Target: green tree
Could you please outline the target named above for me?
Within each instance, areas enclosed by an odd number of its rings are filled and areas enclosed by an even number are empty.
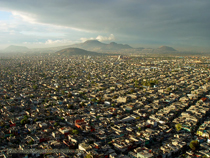
[[[27,143],[30,145],[32,145],[34,142],[32,139]]]
[[[194,151],[199,147],[199,144],[198,140],[192,140],[190,143],[189,147]]]
[[[113,103],[110,105],[114,107],[116,105]]]
[[[80,132],[77,130],[72,130],[72,134],[76,134],[76,135]]]
[[[27,123],[28,121],[28,119],[27,118],[23,118],[20,122],[22,125]]]
[[[68,93],[67,97],[70,98],[72,97],[72,93]]]
[[[14,136],[14,134],[10,134],[10,137]]]
[[[182,129],[182,125],[179,123],[175,125],[176,130],[179,131]]]
[[[62,89],[61,94],[64,95],[65,93],[64,89],[63,91]]]
[[[33,89],[36,90],[38,89],[38,86],[37,85],[33,85]]]
[[[170,87],[168,87],[167,90],[169,92],[173,89]]]
[[[87,158],[92,158],[94,157],[90,154],[88,154],[84,157]]]
[[[139,85],[139,81],[137,80],[136,79],[134,83],[137,87]]]
[[[92,102],[96,102],[96,98],[92,98],[91,100]]]

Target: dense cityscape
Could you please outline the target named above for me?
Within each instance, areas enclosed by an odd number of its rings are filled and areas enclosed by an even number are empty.
[[[179,0],[173,1],[163,0],[37,0],[0,0],[0,158],[210,158],[210,22],[210,0]]]
[[[45,157],[52,158],[56,157],[93,158],[97,157],[118,158],[139,158],[210,157],[210,114],[210,78],[209,74],[210,68],[210,58],[206,56],[164,56],[160,57],[140,55],[136,56],[128,55],[113,55],[95,56],[77,55],[73,56],[52,54],[14,54],[2,54],[0,60],[0,111],[0,157]]]

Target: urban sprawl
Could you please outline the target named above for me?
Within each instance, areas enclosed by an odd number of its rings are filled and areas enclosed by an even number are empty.
[[[103,56],[66,56],[50,54],[19,54],[4,54],[0,59],[0,157],[18,157],[25,158],[30,157],[63,158],[67,157],[82,158],[170,158],[180,157],[210,157],[210,61],[210,57],[200,56],[179,56],[161,57],[109,55]]]

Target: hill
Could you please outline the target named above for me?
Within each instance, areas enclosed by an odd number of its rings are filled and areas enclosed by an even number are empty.
[[[157,49],[159,50],[164,51],[176,51],[174,48],[166,46],[161,46]]]
[[[11,45],[4,49],[5,52],[23,52],[28,51],[30,50],[26,47],[22,46],[19,46]]]
[[[61,55],[93,55],[91,56],[98,55],[102,55],[99,53],[93,52],[78,48],[65,48],[67,49],[63,49],[59,51],[55,52],[56,54]]]

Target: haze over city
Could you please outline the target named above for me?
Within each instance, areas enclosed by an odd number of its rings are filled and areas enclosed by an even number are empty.
[[[97,40],[106,43],[114,42],[131,45],[132,47],[136,47],[156,48],[162,45],[169,46],[181,51],[189,51],[208,52],[209,48],[210,34],[209,27],[210,29],[210,11],[209,13],[210,0],[204,0],[200,1],[194,0],[178,0],[174,1],[162,0],[134,0],[130,1],[120,0],[108,0],[104,1],[92,0],[71,1],[67,0],[57,1],[59,0],[47,0],[43,1],[39,0],[34,1],[22,0],[0,0],[0,49],[4,49],[10,45],[14,45],[25,46],[29,48],[37,48],[70,45],[83,42],[87,40]]]

